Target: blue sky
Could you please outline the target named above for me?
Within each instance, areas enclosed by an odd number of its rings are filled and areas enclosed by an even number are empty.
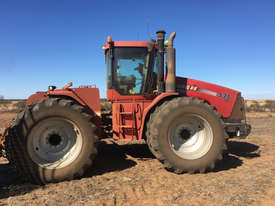
[[[174,31],[178,32],[174,43],[177,50],[176,62],[177,75],[206,81],[232,88],[241,91],[246,98],[275,98],[275,1],[269,0],[215,0],[141,1],[110,1],[102,0],[98,1],[78,0],[10,0],[0,2],[0,94],[7,98],[27,98],[30,94],[47,89],[48,85],[54,85],[61,87],[72,80],[74,86],[96,84],[100,89],[101,97],[106,97],[105,66],[104,56],[101,46],[105,44],[108,35],[112,36],[113,40],[131,40],[148,41],[160,29],[164,29],[169,34]]]

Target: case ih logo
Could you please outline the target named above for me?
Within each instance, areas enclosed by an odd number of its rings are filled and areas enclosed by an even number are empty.
[[[224,94],[226,93],[219,92],[217,96],[222,98],[226,100],[227,101],[229,101],[231,96],[228,94]]]

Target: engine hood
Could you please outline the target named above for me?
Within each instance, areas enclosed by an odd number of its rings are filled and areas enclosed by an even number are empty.
[[[229,118],[231,114],[238,95],[242,94],[238,91],[232,89],[206,82],[188,78],[181,77],[177,77],[176,80],[176,90],[181,94],[187,96],[194,97],[206,100],[208,102],[215,107],[220,114],[225,118]]]

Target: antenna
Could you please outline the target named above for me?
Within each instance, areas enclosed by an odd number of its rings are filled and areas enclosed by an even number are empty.
[[[150,29],[149,24],[149,20],[147,19],[146,25],[147,29],[146,27],[147,31],[147,34],[149,38],[149,39],[153,39],[153,35],[150,35]]]

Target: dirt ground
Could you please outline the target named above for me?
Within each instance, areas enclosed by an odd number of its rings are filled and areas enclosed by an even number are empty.
[[[109,140],[100,143],[99,154],[93,168],[82,179],[43,186],[39,186],[21,182],[9,166],[5,159],[0,159],[0,206],[7,205],[83,205],[87,206],[138,205],[176,206],[181,205],[228,205],[233,206],[256,205],[270,206],[275,204],[275,114],[261,113],[248,113],[248,122],[252,124],[253,130],[249,137],[244,140],[230,140],[229,145],[229,155],[216,167],[215,171],[204,174],[185,174],[179,175],[166,171],[156,159],[152,156],[144,142],[127,142],[115,143]],[[6,120],[12,118],[15,114],[0,114],[0,129]]]

